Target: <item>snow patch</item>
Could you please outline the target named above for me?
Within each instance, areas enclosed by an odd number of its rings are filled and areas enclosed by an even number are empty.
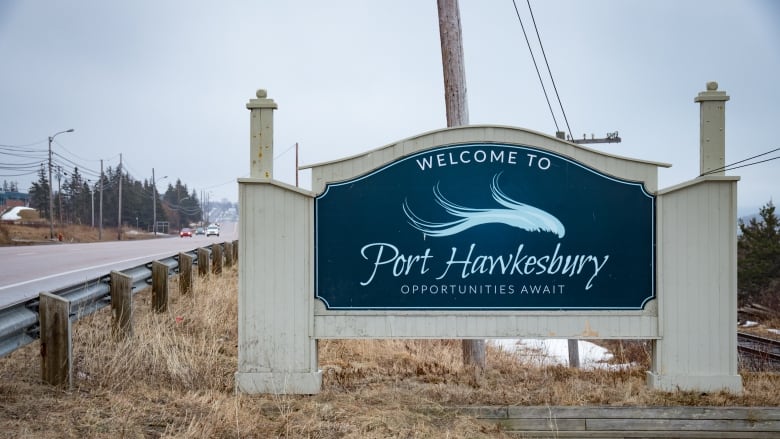
[[[11,210],[2,215],[1,219],[6,221],[10,221],[21,220],[20,212],[27,210],[36,210],[28,207],[17,206],[10,209]]]
[[[564,339],[493,339],[488,342],[504,351],[512,353],[525,363],[537,366],[568,365],[568,340]],[[581,369],[607,369],[611,370],[632,367],[632,364],[606,364],[612,358],[612,354],[606,349],[590,342],[579,340],[578,344],[580,364]]]

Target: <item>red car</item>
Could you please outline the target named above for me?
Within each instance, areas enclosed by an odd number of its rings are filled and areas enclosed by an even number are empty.
[[[182,228],[180,231],[180,237],[191,237],[193,236],[193,232],[192,229],[188,228]]]

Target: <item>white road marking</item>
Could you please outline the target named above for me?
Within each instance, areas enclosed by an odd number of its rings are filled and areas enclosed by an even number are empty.
[[[141,259],[147,260],[156,256],[163,255],[170,255],[170,252],[165,252],[144,256],[123,260],[110,262],[105,264],[68,271],[54,274],[13,284],[2,286],[0,287],[0,291],[39,281],[45,280],[61,276],[104,267],[123,263]]]

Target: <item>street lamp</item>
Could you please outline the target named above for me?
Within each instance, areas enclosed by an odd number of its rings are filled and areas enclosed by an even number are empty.
[[[50,189],[49,192],[49,209],[50,231],[50,239],[54,239],[53,228],[53,195],[52,172],[52,151],[51,146],[53,141],[56,136],[63,133],[67,133],[74,132],[74,129],[70,129],[58,132],[53,135],[48,137],[48,176]]]
[[[152,170],[152,175],[153,197],[153,220],[154,236],[156,239],[157,235],[156,212],[157,195],[156,192],[156,181],[164,179],[168,177],[166,176],[162,177],[155,181],[154,174],[154,167]]]

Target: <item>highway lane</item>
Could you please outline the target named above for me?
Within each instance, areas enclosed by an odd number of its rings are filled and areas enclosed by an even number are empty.
[[[219,237],[198,235],[191,238],[180,238],[176,236],[160,236],[155,239],[77,244],[60,243],[44,245],[0,247],[0,308],[36,297],[40,292],[55,290],[102,276],[113,270],[123,270],[154,260],[170,256],[182,251],[188,251],[217,242],[226,242],[238,239],[237,223],[223,223]]]

